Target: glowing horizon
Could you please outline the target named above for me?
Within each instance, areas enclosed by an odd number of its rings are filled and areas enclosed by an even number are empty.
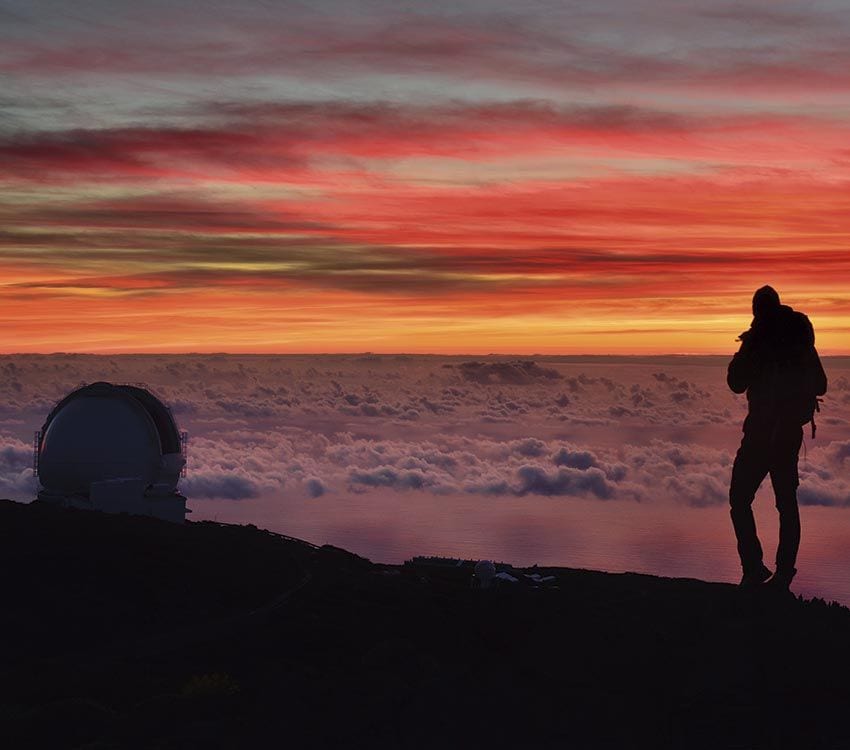
[[[752,290],[768,282],[813,320],[822,354],[850,354],[850,53],[845,45],[848,19],[837,1],[673,6],[661,0],[552,7],[479,2],[443,3],[325,2],[296,7],[210,3],[204,15],[157,0],[144,6],[99,0],[68,13],[48,4],[0,0],[0,78],[5,84],[0,103],[0,352],[119,352],[579,354],[729,354],[747,323]]]

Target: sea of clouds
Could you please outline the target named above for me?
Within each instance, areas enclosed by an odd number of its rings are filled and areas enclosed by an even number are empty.
[[[25,500],[34,496],[37,485],[32,469],[32,437],[56,401],[75,387],[100,380],[146,385],[170,406],[181,427],[190,434],[188,475],[179,485],[196,510],[212,499],[235,501],[278,494],[312,503],[353,494],[394,491],[402,503],[410,493],[481,498],[482,503],[501,497],[548,497],[568,502],[570,498],[705,507],[726,504],[730,470],[747,404],[729,391],[725,383],[726,359],[713,357],[536,357],[532,358],[381,355],[252,356],[222,355],[143,355],[103,356],[62,354],[0,356],[0,497]],[[850,361],[837,358],[824,360],[831,384],[814,442],[807,433],[805,457],[801,456],[801,504],[850,506],[850,421]]]

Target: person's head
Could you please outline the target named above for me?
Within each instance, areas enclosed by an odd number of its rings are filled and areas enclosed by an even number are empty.
[[[765,285],[757,290],[754,294],[752,302],[752,308],[754,317],[759,318],[769,315],[779,309],[781,303],[779,295],[771,286]]]

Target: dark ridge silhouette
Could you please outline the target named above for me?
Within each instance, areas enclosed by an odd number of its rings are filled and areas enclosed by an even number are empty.
[[[252,527],[190,522],[182,526],[155,519],[0,501],[0,565],[4,575],[0,664],[0,733],[4,747],[95,748],[544,748],[797,748],[850,746],[850,728],[844,718],[850,694],[850,611],[840,605],[727,584],[559,568],[523,569],[495,566],[515,580],[484,590],[472,588],[472,562],[417,557],[403,566],[379,565],[335,547],[318,547]]]

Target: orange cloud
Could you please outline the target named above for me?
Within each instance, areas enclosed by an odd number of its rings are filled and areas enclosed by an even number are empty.
[[[455,3],[451,13],[338,7],[333,15],[270,5],[219,7],[202,18],[178,7],[163,7],[156,36],[129,5],[117,0],[95,20],[84,7],[60,29],[32,13],[10,33],[0,30],[0,71],[11,80],[0,125],[0,297],[6,326],[0,329],[0,351],[34,350],[484,351],[727,351],[746,320],[751,290],[768,281],[811,315],[827,349],[847,350],[850,217],[850,127],[841,105],[850,80],[842,17],[823,8],[765,8],[747,3],[712,9],[649,2],[640,11],[615,0],[601,0],[585,13],[488,8]]]

